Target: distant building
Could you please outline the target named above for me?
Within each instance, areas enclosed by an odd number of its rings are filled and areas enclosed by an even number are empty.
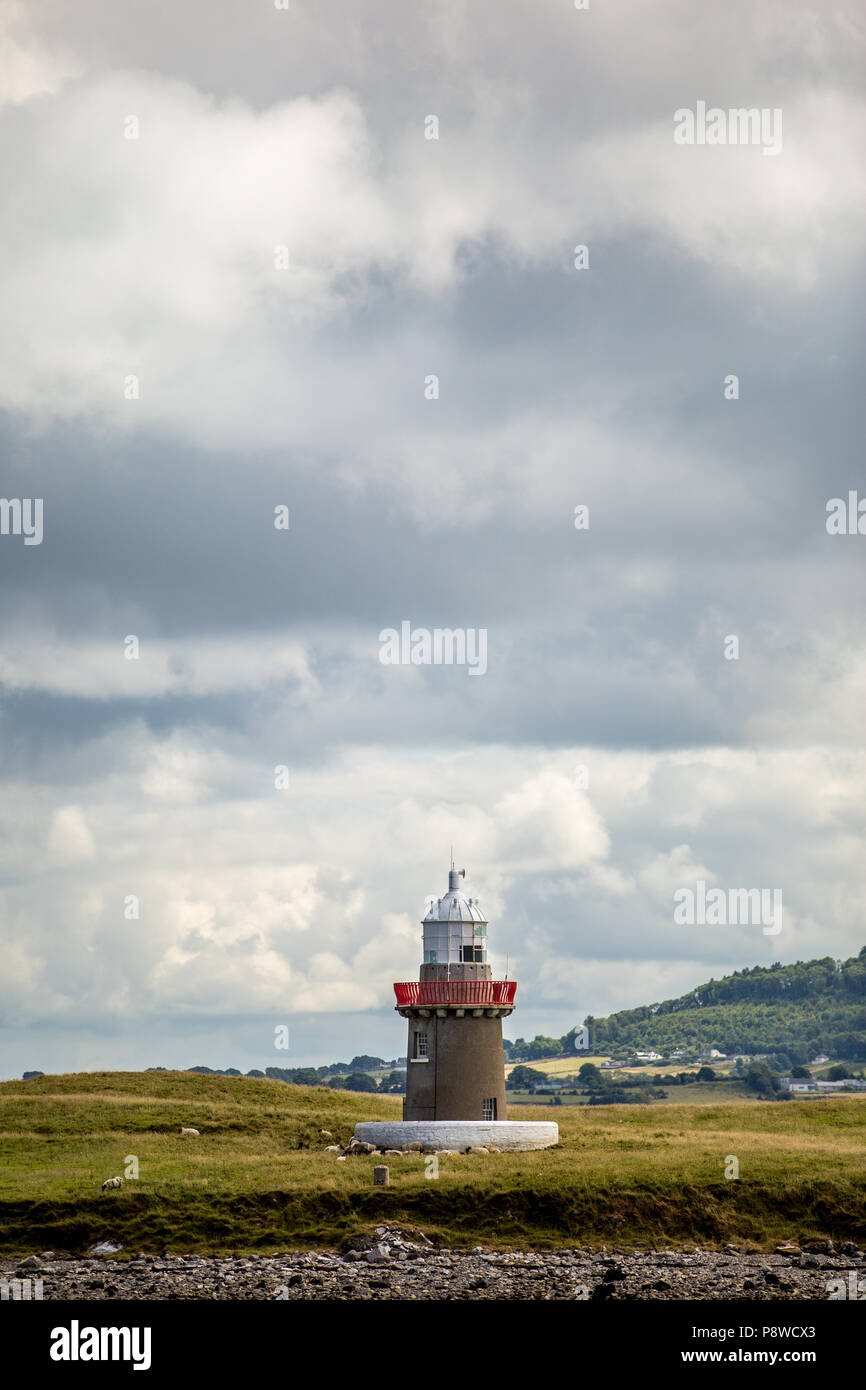
[[[698,1055],[701,1062],[707,1062],[715,1060],[727,1060],[726,1054],[715,1048],[711,1048],[703,1051]]]
[[[637,1051],[635,1055],[638,1060],[643,1061],[657,1061],[662,1059],[662,1055],[654,1051]]]
[[[822,1052],[817,1055],[809,1065],[819,1065],[827,1062],[830,1060],[828,1056]]]
[[[811,1092],[817,1094],[850,1091],[866,1091],[866,1080],[854,1079],[831,1081],[785,1077],[779,1077],[780,1084],[783,1089],[792,1093],[799,1092]]]

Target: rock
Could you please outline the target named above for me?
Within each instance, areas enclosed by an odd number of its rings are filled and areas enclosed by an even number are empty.
[[[383,1151],[383,1156],[390,1157],[402,1157],[403,1155],[402,1150],[396,1149],[387,1149]]]
[[[30,1255],[21,1261],[18,1267],[20,1270],[31,1271],[39,1270],[43,1267],[41,1261],[36,1255]]]
[[[738,1245],[727,1243],[724,1248],[725,1253],[731,1255],[735,1255],[740,1253]]]
[[[612,1298],[613,1291],[609,1283],[598,1283],[594,1287],[590,1296],[592,1300],[597,1300]]]
[[[807,1253],[791,1258],[743,1250],[736,1259],[719,1251],[699,1250],[692,1254],[652,1248],[617,1251],[567,1248],[554,1251],[502,1250],[476,1246],[467,1253],[437,1248],[416,1228],[383,1221],[346,1240],[341,1252],[319,1249],[301,1253],[248,1257],[195,1257],[175,1254],[143,1255],[128,1264],[62,1254],[47,1268],[45,1296],[62,1300],[260,1300],[274,1297],[274,1290],[284,1285],[289,1299],[303,1301],[383,1297],[416,1301],[467,1299],[523,1301],[590,1297],[595,1301],[619,1301],[633,1297],[654,1301],[725,1300],[733,1298],[792,1301],[826,1298],[827,1268],[848,1269],[846,1264]],[[0,1281],[19,1274],[17,1262],[0,1258]],[[118,1246],[107,1239],[94,1249],[113,1254]],[[847,1257],[859,1269],[860,1255]]]
[[[424,1154],[437,1154],[439,1151],[438,1146],[429,1144],[424,1144],[419,1146],[419,1151]]]
[[[122,1249],[122,1244],[118,1242],[115,1244],[109,1241],[104,1241],[91,1246],[87,1253],[91,1255],[107,1255],[117,1253]]]
[[[410,1142],[405,1147],[406,1152],[422,1152],[424,1147],[420,1142]]]
[[[780,1244],[775,1247],[775,1253],[782,1255],[794,1255],[798,1256],[803,1253],[800,1247],[792,1243]]]
[[[829,1239],[825,1240],[802,1244],[803,1251],[813,1254],[834,1254],[834,1248],[833,1241]]]
[[[388,1165],[375,1165],[373,1171],[373,1175],[374,1185],[388,1186],[390,1182],[390,1171]]]

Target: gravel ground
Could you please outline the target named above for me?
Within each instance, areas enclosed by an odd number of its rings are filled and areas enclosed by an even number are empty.
[[[420,1233],[379,1226],[371,1235],[354,1238],[345,1250],[297,1253],[253,1258],[137,1255],[132,1260],[96,1254],[81,1258],[46,1254],[16,1261],[0,1260],[0,1281],[20,1278],[41,1279],[43,1300],[267,1300],[464,1299],[547,1300],[570,1299],[710,1300],[735,1298],[766,1301],[828,1299],[828,1280],[843,1279],[848,1287],[851,1270],[866,1293],[866,1254],[851,1243],[778,1247],[775,1253],[745,1253],[730,1245],[725,1251],[592,1251],[574,1248],[555,1252],[497,1251],[479,1247],[468,1253],[438,1250]]]

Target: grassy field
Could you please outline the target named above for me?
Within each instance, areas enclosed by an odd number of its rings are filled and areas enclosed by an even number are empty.
[[[518,1246],[749,1243],[761,1248],[783,1238],[866,1239],[866,1185],[863,1156],[866,1135],[866,1104],[861,1097],[831,1097],[819,1101],[690,1103],[608,1107],[520,1106],[521,1118],[557,1119],[562,1139],[558,1148],[534,1153],[440,1158],[438,1179],[428,1178],[422,1156],[391,1158],[391,1187],[373,1188],[371,1157],[338,1162],[323,1151],[322,1127],[346,1143],[357,1119],[399,1118],[401,1099],[291,1086],[274,1081],[161,1072],[84,1074],[0,1083],[0,1250],[15,1254],[46,1249],[80,1251],[99,1239],[121,1240],[125,1251],[265,1251],[319,1244],[334,1245],[384,1219],[423,1228],[431,1238],[457,1246]],[[130,1169],[134,1158],[140,1175],[115,1192],[100,1193],[102,1180]],[[739,1159],[739,1181],[724,1180],[727,1156]],[[181,1139],[182,1124],[200,1129],[199,1139]]]
[[[555,1058],[524,1064],[535,1070],[542,1072],[551,1079],[556,1079],[566,1076],[576,1076],[584,1063],[589,1062],[601,1067],[602,1062],[607,1060],[607,1056],[576,1056]],[[626,1075],[647,1079],[656,1074],[691,1072],[696,1074],[702,1064],[697,1062],[688,1065],[678,1061],[665,1063],[654,1062],[638,1067],[623,1066],[609,1071],[605,1068],[605,1073],[613,1077],[621,1078]],[[712,1063],[717,1075],[727,1075],[733,1070],[733,1063]],[[510,1063],[506,1068],[506,1076],[514,1067]]]

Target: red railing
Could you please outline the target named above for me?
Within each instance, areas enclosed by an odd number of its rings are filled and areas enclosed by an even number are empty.
[[[440,980],[394,983],[397,1005],[513,1005],[517,985],[517,981],[485,980]]]

